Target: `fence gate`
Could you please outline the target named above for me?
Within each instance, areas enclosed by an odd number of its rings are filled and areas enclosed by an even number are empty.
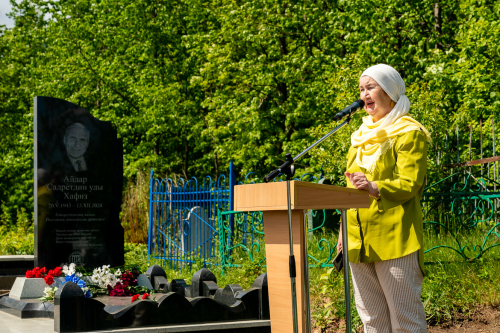
[[[159,260],[166,264],[168,268],[178,270],[200,259],[205,265],[218,264],[219,252],[217,238],[217,210],[225,211],[230,210],[231,187],[223,174],[215,181],[207,176],[201,185],[195,177],[188,181],[181,179],[176,183],[170,178],[161,180],[154,177],[153,169],[151,169],[150,184],[149,225],[148,250],[148,260]],[[230,180],[234,179],[234,168],[231,162],[230,171]]]

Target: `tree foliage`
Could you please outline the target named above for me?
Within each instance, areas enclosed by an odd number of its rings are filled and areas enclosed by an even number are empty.
[[[32,101],[34,96],[50,96],[65,99],[88,109],[95,117],[112,122],[124,142],[125,177],[133,179],[138,171],[153,167],[159,175],[204,176],[225,174],[231,159],[241,175],[253,170],[262,175],[282,162],[286,151],[295,155],[333,127],[331,116],[358,97],[357,86],[361,71],[375,63],[387,63],[399,70],[405,80],[412,105],[411,113],[432,131],[435,142],[430,152],[431,176],[438,179],[439,171],[435,156],[458,126],[463,133],[471,125],[477,134],[480,117],[488,125],[497,116],[500,99],[499,68],[500,2],[487,0],[379,1],[313,0],[309,1],[143,0],[131,1],[109,0],[12,0],[14,28],[0,28],[0,130],[0,199],[3,211],[11,215],[22,208],[32,209],[33,128]],[[323,169],[335,182],[342,184],[342,172],[350,134],[361,122],[357,114],[352,123],[299,162],[299,173]],[[452,162],[455,151],[446,148],[444,158]],[[468,157],[464,139],[460,150],[463,160]],[[473,142],[473,154],[477,155],[478,142]],[[485,146],[491,145],[491,138],[485,137]]]

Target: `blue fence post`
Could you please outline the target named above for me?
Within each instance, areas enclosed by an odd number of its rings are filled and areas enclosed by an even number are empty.
[[[231,159],[229,167],[229,209],[230,211],[234,211],[234,194],[235,178],[234,165]],[[229,247],[231,247],[231,236],[233,235],[234,229],[234,214],[230,214],[230,232],[229,243]]]
[[[150,257],[152,250],[153,237],[152,232],[153,228],[152,224],[153,218],[152,214],[153,196],[153,177],[154,173],[153,172],[153,168],[151,168],[150,173],[150,185],[149,206],[149,219],[148,240],[148,264],[149,266]]]

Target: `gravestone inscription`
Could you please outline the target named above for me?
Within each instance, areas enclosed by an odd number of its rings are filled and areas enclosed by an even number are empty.
[[[34,104],[35,189],[35,266],[51,268],[68,263],[74,263],[78,266],[94,267],[106,264],[113,266],[124,265],[124,233],[119,218],[123,180],[123,145],[111,123],[98,120],[87,111],[79,106],[63,100],[47,97],[35,97]]]

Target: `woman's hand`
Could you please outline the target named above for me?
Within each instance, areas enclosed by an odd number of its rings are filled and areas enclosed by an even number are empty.
[[[353,173],[345,172],[345,176],[347,176],[352,185],[357,189],[364,190],[368,191],[369,195],[370,195],[377,198],[379,191],[378,187],[376,183],[372,181],[368,181],[368,180],[365,175],[361,172],[357,172]]]

